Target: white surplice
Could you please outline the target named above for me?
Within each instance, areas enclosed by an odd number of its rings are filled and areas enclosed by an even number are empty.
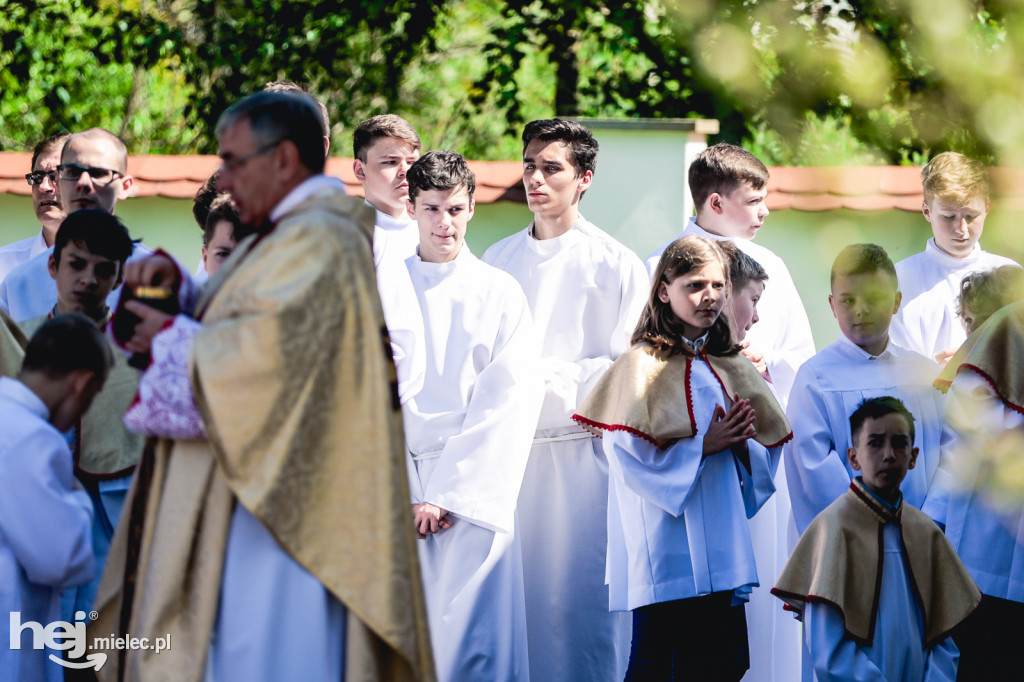
[[[382,261],[386,258],[401,262],[416,253],[419,242],[419,233],[416,221],[404,212],[396,218],[375,209],[376,215],[373,236],[373,256],[375,266],[379,271]],[[365,205],[372,206],[367,201]]]
[[[878,612],[875,619],[874,634],[871,646],[860,645],[847,635],[841,613],[835,607],[820,601],[809,601],[804,611],[804,631],[817,682],[955,682],[959,652],[949,636],[929,649],[923,649],[923,618],[906,565],[899,526],[886,523],[883,532],[883,563]]]
[[[775,393],[781,405],[785,407],[798,369],[815,351],[810,324],[787,266],[775,253],[751,240],[729,239],[764,268],[769,278],[757,306],[759,321],[748,332],[745,340],[764,353]],[[751,646],[751,667],[744,679],[748,682],[787,682],[794,680],[799,663],[800,634],[798,625],[778,608],[775,598],[765,590],[755,592],[747,611]],[[772,584],[785,564],[795,532],[787,489],[789,484],[784,466],[777,471],[776,486],[780,492],[769,500],[750,524],[758,563],[765,584]],[[650,255],[645,263],[652,278],[663,251],[675,240],[688,235],[716,240],[728,239],[707,231],[697,225],[695,217],[691,217],[683,232]]]
[[[8,244],[0,248],[0,282],[4,279],[13,269],[48,249],[42,230],[35,236]]]
[[[519,516],[523,550],[531,672],[534,682],[622,680],[628,658],[631,624],[627,615],[610,611],[605,576],[607,529],[608,468],[601,444],[571,421],[572,414],[613,361],[626,350],[651,288],[641,261],[635,254],[581,217],[567,233],[551,239],[534,239],[532,226],[490,247],[483,259],[512,275],[523,288],[541,341],[546,397],[519,499]]]
[[[791,393],[787,413],[795,438],[785,446],[785,463],[793,512],[798,530],[801,534],[814,517],[847,491],[854,476],[846,455],[851,443],[849,418],[863,399],[888,395],[900,399],[915,418],[915,445],[920,451],[915,468],[910,470],[901,487],[906,503],[921,509],[943,452],[955,438],[943,418],[944,396],[931,386],[939,371],[934,363],[918,354],[900,347],[891,341],[879,356],[872,356],[840,334],[838,340],[803,364]]]
[[[47,659],[52,654],[61,657],[62,651],[33,648],[33,631],[28,628],[22,629],[20,650],[10,649],[10,614],[17,611],[20,625],[33,621],[44,627],[61,619],[60,598],[62,589],[88,582],[94,574],[92,543],[92,505],[87,494],[74,477],[72,455],[64,438],[47,420],[50,412],[36,394],[17,380],[2,376],[0,383],[0,477],[4,487],[0,497],[0,679],[57,682],[64,679],[64,669]]]
[[[730,449],[704,457],[702,435],[682,439],[663,450],[646,440],[623,431],[605,431],[602,445],[609,462],[611,486],[608,513],[608,578],[612,608],[621,610],[724,591],[734,591],[734,604],[746,601],[759,580],[747,521],[775,492],[773,478],[781,457],[781,447],[767,449],[752,439],[747,441],[750,466],[749,473]],[[706,362],[698,358],[691,363],[690,382],[694,423],[698,434],[706,433],[716,405],[729,405],[720,382]]]
[[[18,323],[50,313],[58,301],[55,283],[48,270],[49,257],[53,252],[52,246],[16,268],[0,282],[0,306]],[[136,243],[128,262],[140,260],[152,254],[152,250],[140,243]],[[107,304],[111,310],[116,309],[121,290],[120,285],[111,291],[107,298]]]
[[[407,283],[401,286],[398,269],[378,281],[388,326],[409,329],[419,324],[419,332],[392,339],[400,376],[420,387],[414,392],[402,389],[405,432],[410,456],[410,487],[414,503],[429,502],[447,510],[452,526],[418,543],[438,679],[446,682],[486,680],[500,682],[529,679],[521,555],[515,516],[516,504],[541,403],[541,384],[536,372],[538,352],[537,341],[524,296],[511,277],[481,262],[463,245],[454,261],[428,264],[414,254],[405,261]],[[415,361],[413,369],[402,366]]]
[[[909,257],[895,264],[902,300],[900,307],[890,326],[890,336],[899,345],[932,359],[941,351],[958,348],[966,338],[966,333],[956,312],[956,300],[959,294],[961,281],[967,274],[989,270],[1005,265],[1018,265],[1011,259],[985,252],[977,243],[972,253],[965,258],[956,258],[940,250],[931,237],[924,251]]]

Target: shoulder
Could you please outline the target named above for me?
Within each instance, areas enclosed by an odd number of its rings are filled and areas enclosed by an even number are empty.
[[[895,267],[898,273],[913,271],[914,268],[925,262],[928,257],[926,251],[922,251],[909,256],[895,263]]]
[[[1009,258],[982,250],[979,256],[979,265],[986,269],[999,267],[1007,265],[1020,266],[1017,262]]]
[[[515,252],[520,248],[525,239],[529,237],[529,227],[528,227],[500,240],[489,247],[484,253],[482,259],[484,262],[500,267],[501,262],[511,254]]]

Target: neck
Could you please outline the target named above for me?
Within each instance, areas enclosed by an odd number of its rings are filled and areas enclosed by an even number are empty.
[[[400,205],[389,205],[379,201],[376,201],[370,198],[366,198],[366,201],[376,210],[394,219],[398,219],[408,212],[407,206],[404,203]]]
[[[892,488],[881,488],[871,484],[862,477],[861,476],[861,481],[866,488],[883,500],[891,505],[895,505],[899,501],[901,493],[899,486]]]
[[[533,234],[536,239],[543,240],[559,237],[569,231],[578,220],[579,214],[577,205],[573,204],[569,209],[556,216],[546,216],[539,213],[534,213],[534,227]]]
[[[717,226],[714,214],[709,214],[706,212],[698,212],[696,216],[696,224],[702,229],[709,233],[719,236],[726,236],[724,232]]]
[[[50,225],[44,223],[43,225],[42,234],[47,247],[53,246],[56,234],[59,228],[60,224]]]
[[[889,340],[888,334],[881,339],[864,344],[859,343],[855,344],[863,350],[873,356],[877,356],[884,352],[887,347]]]

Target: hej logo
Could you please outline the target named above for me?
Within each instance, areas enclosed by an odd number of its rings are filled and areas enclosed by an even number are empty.
[[[33,636],[32,647],[37,650],[47,648],[59,651],[68,651],[71,658],[80,658],[85,654],[87,645],[85,619],[87,615],[84,611],[77,611],[75,615],[76,623],[56,621],[44,626],[38,622],[30,621],[22,623],[20,612],[10,612],[10,650],[21,650],[22,633],[26,630],[30,630]],[[53,654],[49,654],[49,659],[62,666],[76,669],[93,668],[98,672],[107,661],[107,653],[92,653],[83,661],[67,661]]]

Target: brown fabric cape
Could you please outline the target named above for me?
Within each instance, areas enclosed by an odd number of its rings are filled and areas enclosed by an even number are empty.
[[[75,453],[76,471],[86,479],[111,479],[129,475],[141,456],[145,446],[146,436],[128,431],[121,420],[137,394],[140,372],[129,365],[121,350],[113,346],[115,362],[103,387],[78,425],[78,446]],[[23,322],[21,327],[29,337],[51,317],[46,315]]]
[[[966,370],[975,371],[985,378],[1006,405],[1019,412],[1024,412],[1024,325],[1024,300],[1001,308],[995,313],[964,342],[933,384],[945,393],[959,373]]]
[[[599,437],[604,430],[624,430],[649,441],[663,449],[681,439],[697,435],[698,429],[694,422],[689,370],[695,357],[688,353],[669,354],[646,343],[638,343],[620,356],[603,376],[572,418],[582,426]],[[738,393],[740,397],[749,400],[755,412],[756,441],[766,447],[776,447],[791,439],[792,433],[784,412],[760,375],[747,358],[739,354],[721,357],[701,353],[701,357],[707,361],[728,396]]]
[[[371,253],[373,212],[358,199],[323,191],[283,217],[268,235],[248,238],[205,288],[198,312],[204,324],[192,343],[192,383],[209,441],[159,441],[140,465],[113,543],[96,602],[99,618],[89,626],[89,639],[121,632],[137,637],[172,635],[171,651],[112,651],[100,679],[202,681],[217,607],[232,508],[236,500],[264,523],[284,549],[328,588],[348,609],[345,678],[348,682],[434,680],[434,673],[410,507],[401,419]]]
[[[25,334],[11,318],[4,311],[0,309],[0,375],[12,377],[16,376],[20,370],[28,340]]]
[[[900,525],[903,551],[924,623],[924,647],[929,648],[941,641],[981,603],[982,595],[938,526],[920,510],[904,504],[894,512],[887,510],[855,478],[850,489],[815,518],[802,536],[771,592],[800,614],[808,602],[819,601],[830,604],[842,614],[846,633],[861,646],[872,645],[881,589],[883,528],[887,522]]]

